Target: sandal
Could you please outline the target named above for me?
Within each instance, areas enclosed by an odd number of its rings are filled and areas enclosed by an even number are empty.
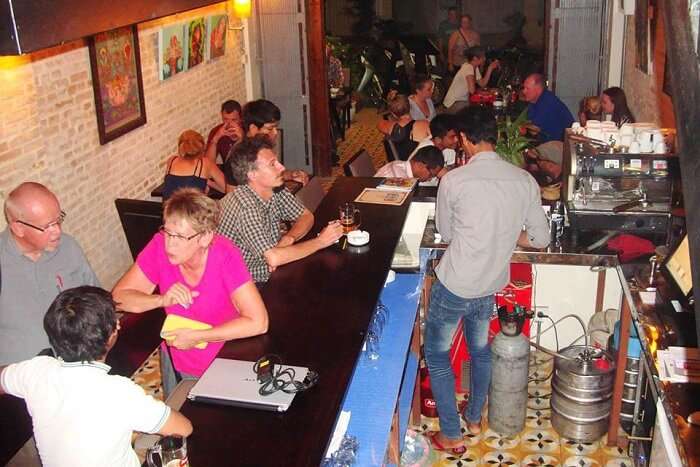
[[[466,446],[462,445],[463,446],[451,447],[446,447],[437,439],[438,431],[432,435],[427,437],[432,448],[438,451],[447,452],[454,454],[458,456],[466,452]]]
[[[480,421],[476,423],[467,422],[467,429],[471,435],[478,435],[481,433],[482,429],[481,425],[481,421]]]

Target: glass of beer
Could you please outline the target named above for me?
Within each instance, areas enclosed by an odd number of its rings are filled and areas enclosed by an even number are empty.
[[[355,230],[360,227],[360,211],[353,203],[347,202],[340,205],[339,210],[339,219],[345,233]]]

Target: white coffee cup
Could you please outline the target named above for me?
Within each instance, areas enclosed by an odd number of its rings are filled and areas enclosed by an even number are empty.
[[[663,141],[659,141],[661,142],[656,143],[654,147],[654,153],[659,154],[665,154],[667,151],[667,147],[665,142]]]

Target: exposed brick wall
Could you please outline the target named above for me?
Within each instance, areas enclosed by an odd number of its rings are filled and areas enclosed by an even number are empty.
[[[147,199],[152,188],[162,182],[166,159],[176,150],[177,137],[181,131],[191,127],[205,134],[219,119],[219,107],[222,101],[229,98],[245,101],[244,68],[241,59],[240,33],[228,31],[226,55],[162,82],[158,80],[157,54],[158,32],[161,26],[203,15],[225,11],[223,3],[138,25],[147,124],[103,146],[99,145],[88,50],[83,40],[14,59],[6,59],[0,64],[0,196],[3,202],[7,193],[20,182],[30,180],[46,184],[57,194],[64,210],[69,214],[63,228],[78,239],[103,285],[110,288],[132,262],[114,204],[116,197]],[[6,227],[2,218],[0,228]]]
[[[625,52],[623,78],[623,88],[627,97],[629,106],[638,121],[643,122],[653,122],[662,127],[675,127],[675,118],[671,98],[663,92],[664,67],[665,63],[665,45],[663,16],[659,16],[656,22],[655,41],[655,49],[651,52],[653,56],[653,68],[650,74],[643,73],[636,65],[635,20],[634,16],[627,16],[625,39]],[[656,10],[660,15],[664,14],[661,9]]]

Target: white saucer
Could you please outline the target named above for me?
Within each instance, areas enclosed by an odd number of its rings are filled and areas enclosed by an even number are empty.
[[[368,244],[370,239],[370,236],[368,232],[359,230],[353,230],[355,231],[348,232],[346,236],[348,243],[354,246],[362,246]]]

